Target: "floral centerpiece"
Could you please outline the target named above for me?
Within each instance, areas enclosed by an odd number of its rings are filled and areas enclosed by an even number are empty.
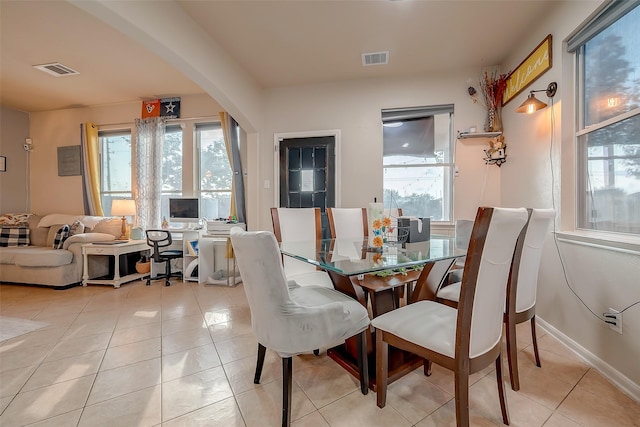
[[[373,220],[372,224],[373,234],[374,235],[373,242],[373,246],[377,248],[383,247],[384,243],[389,243],[389,237],[393,232],[393,228],[391,225],[391,219],[387,216],[383,216],[381,219],[377,218]]]

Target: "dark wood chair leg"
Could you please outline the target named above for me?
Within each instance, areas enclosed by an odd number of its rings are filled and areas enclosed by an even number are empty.
[[[535,358],[537,367],[541,367],[541,364],[539,356],[537,341],[536,329],[535,324],[535,314],[530,320],[531,324],[531,328],[533,345]]]
[[[382,330],[376,330],[376,374],[377,396],[377,406],[380,408],[384,408],[386,404],[387,383],[388,371],[388,344],[382,340],[383,334]]]
[[[357,335],[358,366],[358,368],[360,379],[361,391],[363,395],[367,395],[369,390],[369,376],[368,367],[367,344],[366,337],[369,333],[369,328],[364,330],[364,331]]]
[[[469,427],[469,375],[468,371],[466,372],[455,371],[454,375],[455,379],[455,401],[456,423],[457,427]]]
[[[520,390],[518,369],[517,350],[516,328],[515,321],[507,317],[505,331],[506,329],[506,342],[508,366],[512,390],[516,391]]]
[[[424,359],[423,362],[423,367],[424,375],[427,376],[431,376],[432,372],[432,363],[430,360],[426,359]]]
[[[406,284],[406,305],[408,305],[412,302],[413,298],[413,293],[415,285],[415,280],[414,282],[410,282]]]
[[[266,347],[265,347],[259,343],[258,344],[258,353],[256,369],[254,377],[254,384],[259,384],[262,371],[264,363],[266,351]]]
[[[505,425],[509,425],[509,416],[507,404],[506,390],[505,390],[502,371],[502,357],[500,354],[496,360],[496,373],[498,389],[500,403],[503,420]]]
[[[282,427],[290,427],[291,421],[292,392],[292,357],[282,358],[283,378],[283,397],[282,420]]]

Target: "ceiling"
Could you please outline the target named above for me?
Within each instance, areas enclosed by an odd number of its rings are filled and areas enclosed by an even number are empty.
[[[535,26],[560,0],[446,1],[425,0],[307,1],[302,0],[210,1],[176,0],[188,15],[244,68],[262,88],[269,88],[363,78],[416,76],[455,69],[490,66],[502,63],[519,40],[525,39],[527,29]],[[147,99],[203,93],[202,89],[164,60],[110,26],[66,1],[20,1],[0,0],[0,104],[5,107],[32,112],[121,103]],[[50,62],[59,62],[81,73],[75,76],[53,77],[31,66]],[[361,63],[361,53],[389,50],[389,65],[364,67]]]

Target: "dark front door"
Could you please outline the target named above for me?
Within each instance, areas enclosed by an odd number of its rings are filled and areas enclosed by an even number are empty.
[[[279,149],[280,207],[297,208],[319,207],[322,213],[323,237],[330,238],[326,208],[335,206],[335,136],[323,136],[321,137],[289,138],[281,140]]]

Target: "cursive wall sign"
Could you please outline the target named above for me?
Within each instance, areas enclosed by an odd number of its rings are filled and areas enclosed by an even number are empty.
[[[520,64],[514,71],[510,73],[507,79],[507,86],[503,95],[502,106],[506,105],[510,100],[521,92],[545,72],[552,67],[552,36],[550,33]]]

